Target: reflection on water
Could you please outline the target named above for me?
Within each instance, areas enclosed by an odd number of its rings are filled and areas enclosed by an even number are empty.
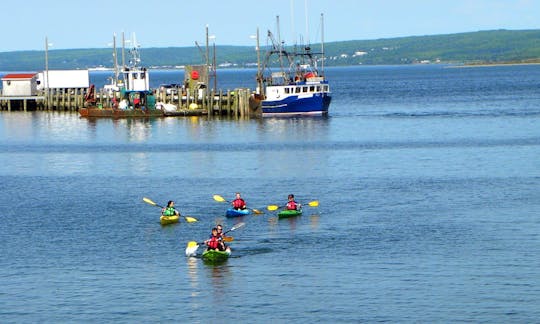
[[[191,291],[191,295],[192,297],[196,297],[200,295],[199,287],[198,266],[198,259],[194,257],[188,257],[186,258],[187,262],[188,274],[190,281]]]
[[[190,288],[191,306],[194,309],[200,308],[205,302],[200,300],[199,298],[211,295],[215,302],[222,304],[227,303],[225,296],[230,289],[232,284],[232,277],[231,266],[228,265],[228,260],[218,264],[208,263],[203,260],[199,257],[187,257],[186,260]],[[201,291],[201,280],[206,285],[209,281],[211,284],[211,291],[205,292]]]
[[[152,134],[152,120],[148,119],[139,119],[128,118],[124,119],[117,119],[113,120],[114,131],[122,133],[127,131],[127,138],[129,142],[145,142],[151,138]]]
[[[309,216],[310,224],[312,229],[318,229],[319,226],[320,216],[319,214],[313,214]]]
[[[214,303],[221,304],[226,304],[228,292],[231,288],[232,282],[232,277],[231,268],[228,264],[228,260],[222,263],[218,264],[212,264],[204,263],[205,267],[204,266],[207,275],[210,279],[212,291],[211,293]]]

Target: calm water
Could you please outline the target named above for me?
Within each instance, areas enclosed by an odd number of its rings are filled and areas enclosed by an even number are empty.
[[[243,120],[207,120],[203,118],[174,118],[150,120],[86,120],[69,113],[0,113],[0,322],[34,322],[285,322],[538,322],[540,311],[540,65],[479,68],[450,68],[439,66],[329,68],[334,95],[329,118]],[[294,193],[300,202],[320,200],[319,208],[306,208],[302,217],[278,221],[273,213],[236,219],[225,219],[226,204],[213,201],[212,194],[220,194],[229,199],[239,190],[253,209],[286,202],[287,193]],[[232,233],[233,256],[221,266],[206,265],[200,258],[185,258],[184,251],[188,241],[205,239],[216,222],[230,228],[240,220],[247,225]],[[161,204],[173,198],[183,213],[200,221],[161,227],[158,220],[159,209],[141,201],[146,196]],[[220,88],[253,87],[253,71],[236,70],[219,73]],[[181,73],[160,71],[151,74],[153,86],[181,81]],[[95,73],[93,82],[103,84],[107,75]]]

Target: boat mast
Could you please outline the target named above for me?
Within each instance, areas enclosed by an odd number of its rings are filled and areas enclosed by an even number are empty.
[[[309,31],[308,11],[307,4],[307,0],[305,0],[305,9],[304,7],[305,15],[305,27],[306,39],[306,43],[309,47],[310,44]]]
[[[118,62],[116,44],[116,35],[114,32],[113,37],[113,56],[114,62],[113,60],[114,68],[114,84],[117,85],[118,85],[118,78],[119,74],[118,69]]]
[[[130,51],[131,57],[130,64],[131,68],[136,68],[141,61],[140,56],[139,50],[137,49],[141,46],[137,43],[136,37],[134,32],[132,35],[132,44],[133,42],[132,48]]]
[[[263,79],[261,67],[260,51],[259,36],[259,28],[257,28],[256,33],[256,42],[257,62],[257,82],[259,94],[264,95],[263,83]]]
[[[122,53],[121,51],[122,57],[122,68],[123,70],[126,66],[125,61],[125,35],[123,31],[122,33]]]
[[[277,27],[278,45],[278,49],[279,53],[278,56],[281,70],[283,71],[284,70],[283,63],[283,46],[280,35],[280,27],[279,16],[280,15],[276,16]]]
[[[324,75],[324,64],[325,60],[324,49],[324,16],[322,12],[321,15],[321,56],[322,54],[321,61],[321,74]]]
[[[206,74],[205,83],[208,88],[209,86],[210,71],[209,60],[209,28],[208,23],[205,28],[205,33],[206,37],[205,41],[206,45],[205,63],[206,67]],[[208,92],[207,95],[208,97]]]

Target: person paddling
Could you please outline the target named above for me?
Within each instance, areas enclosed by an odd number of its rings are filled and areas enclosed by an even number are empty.
[[[180,216],[180,213],[175,209],[174,205],[175,205],[174,201],[170,200],[169,202],[168,200],[167,206],[162,209],[162,215],[165,216],[174,216],[176,215]]]
[[[216,225],[218,238],[221,244],[220,245],[220,250],[223,251],[227,249],[228,247],[225,243],[226,236],[225,236],[223,232],[223,228],[221,224]]]
[[[221,236],[222,235],[218,233],[218,231],[217,227],[213,227],[215,228],[212,228],[212,232],[209,239],[208,239],[204,242],[207,246],[207,250],[225,251],[229,248],[223,243]]]
[[[219,244],[220,246],[219,238],[216,227],[213,227],[211,233],[210,238],[204,241],[204,242],[207,246],[207,250],[219,250]]]
[[[243,210],[247,208],[244,199],[241,198],[241,194],[238,192],[237,191],[235,199],[231,202],[232,207],[236,210]]]
[[[301,204],[297,203],[294,199],[294,195],[293,194],[289,194],[288,197],[288,201],[286,205],[286,209],[289,210],[297,210],[301,209]]]

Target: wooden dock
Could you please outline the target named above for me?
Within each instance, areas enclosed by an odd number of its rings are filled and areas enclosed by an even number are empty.
[[[177,110],[172,112],[166,112],[164,116],[191,116],[195,115],[208,116],[228,116],[234,118],[244,118],[257,117],[261,111],[257,101],[253,99],[251,89],[237,89],[230,91],[210,91],[206,93],[194,95],[189,93],[189,88],[185,92],[179,91],[169,92],[157,89],[153,91],[157,103],[176,105]],[[87,88],[65,88],[63,89],[52,89],[41,91],[35,96],[0,96],[0,111],[69,111],[76,112],[82,107],[86,107]],[[101,89],[95,94],[96,105],[100,107],[112,107],[114,99],[114,94],[110,94]]]

